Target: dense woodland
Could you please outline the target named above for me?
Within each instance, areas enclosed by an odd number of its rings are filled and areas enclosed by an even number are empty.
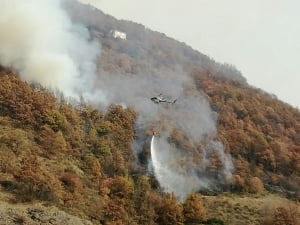
[[[71,15],[76,15],[74,19],[88,27],[94,38],[100,42],[103,48],[99,62],[99,71],[103,73],[140,74],[150,73],[155,74],[167,74],[175,73],[179,70],[189,74],[193,79],[198,91],[206,96],[213,110],[218,116],[218,133],[227,150],[235,159],[235,166],[238,173],[236,179],[241,183],[241,190],[249,190],[252,177],[260,178],[267,188],[279,189],[283,188],[288,190],[296,196],[300,186],[300,180],[299,175],[300,167],[300,117],[299,110],[279,100],[273,95],[248,85],[245,78],[233,65],[216,63],[213,59],[194,50],[185,44],[176,41],[160,33],[152,31],[142,25],[126,21],[120,21],[88,5],[80,5],[72,4],[67,7]],[[126,41],[111,38],[108,33],[112,28],[126,32],[127,36]]]
[[[116,225],[129,224],[149,225],[200,224],[230,224],[224,217],[212,216],[206,203],[204,193],[191,194],[184,202],[178,202],[172,193],[163,193],[154,176],[146,172],[147,165],[137,157],[133,150],[132,143],[136,136],[135,123],[137,115],[133,109],[111,104],[107,112],[95,108],[82,101],[77,104],[70,104],[67,100],[36,84],[30,84],[19,79],[18,75],[7,68],[0,67],[0,182],[3,190],[13,194],[15,202],[43,201],[90,220],[96,224]],[[75,20],[85,24],[102,46],[102,53],[97,65],[99,73],[139,74],[143,73],[168,74],[179,68],[190,74],[200,94],[204,95],[218,118],[218,137],[224,145],[227,153],[232,155],[235,169],[233,180],[224,190],[234,195],[274,193],[279,194],[296,202],[300,200],[300,110],[278,100],[275,96],[250,86],[234,66],[220,64],[184,44],[152,31],[139,24],[126,21],[120,21],[89,6],[66,2],[67,9],[76,16]],[[269,212],[270,220],[266,221],[261,218],[256,224],[299,224],[297,217],[297,208],[278,206]],[[124,41],[113,39],[108,34],[112,28],[126,31],[128,40]],[[184,139],[179,139],[180,144],[185,146]]]

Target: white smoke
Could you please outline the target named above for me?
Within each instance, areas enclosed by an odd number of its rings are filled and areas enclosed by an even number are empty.
[[[209,181],[204,177],[203,179],[199,179],[194,171],[187,171],[183,168],[179,168],[178,158],[174,156],[174,152],[170,148],[167,142],[158,140],[158,143],[153,135],[151,142],[151,156],[153,167],[154,173],[161,186],[164,188],[164,191],[175,194],[175,195],[180,201],[184,201],[187,195],[194,192],[199,191],[200,187],[208,188]]]
[[[177,73],[168,71],[164,74],[155,74],[147,73],[135,75],[106,74],[100,69],[96,77],[95,73],[96,69],[95,62],[101,47],[96,42],[92,41],[87,29],[82,26],[73,23],[63,9],[59,0],[0,0],[0,64],[16,70],[24,80],[31,82],[37,82],[49,88],[58,89],[68,96],[77,97],[81,94],[88,100],[105,107],[112,103],[134,108],[138,114],[138,119],[136,123],[138,130],[144,130],[154,126],[161,134],[157,141],[152,141],[152,158],[156,176],[162,187],[168,192],[173,192],[181,201],[189,194],[202,188],[211,188],[231,176],[232,164],[230,157],[225,153],[221,142],[216,140],[216,122],[209,105],[206,100],[193,85],[193,80],[178,67],[172,69]],[[169,141],[174,129],[184,134],[191,144],[193,150],[182,149]],[[223,164],[217,178],[212,178],[207,171],[210,158],[215,153]],[[162,93],[173,99],[178,99],[175,105],[154,104],[149,99],[157,94]],[[136,148],[137,152],[141,151],[141,145],[137,144]],[[137,143],[146,137],[138,137]],[[200,157],[203,161],[194,161]],[[195,151],[199,145],[199,152]]]
[[[63,9],[59,0],[28,0],[24,1],[14,0],[0,0],[0,28],[1,32],[0,39],[0,64],[4,66],[9,67],[17,71],[23,79],[32,82],[36,82],[53,89],[58,89],[63,92],[68,96],[76,97],[85,93],[87,89],[92,85],[96,68],[94,62],[99,52],[100,47],[96,42],[90,41],[90,37],[86,28],[77,24],[73,24]]]
[[[107,99],[111,102],[134,108],[138,113],[138,119],[136,123],[138,129],[142,130],[154,128],[159,132],[159,137],[155,138],[151,143],[151,156],[154,173],[162,188],[167,192],[173,192],[178,199],[183,201],[188,194],[204,189],[207,190],[212,189],[217,190],[231,177],[233,166],[230,156],[224,152],[224,148],[221,142],[216,139],[216,120],[206,99],[196,90],[190,77],[183,72],[159,75],[148,74],[132,75],[115,75],[101,73],[98,86],[107,93]],[[174,129],[182,133],[187,137],[192,149],[182,149],[174,144],[170,138]],[[172,100],[177,99],[176,104],[168,104],[164,103],[158,104],[153,103],[150,98],[157,95],[162,92]],[[223,166],[212,174],[209,170],[210,162],[210,157],[216,155]],[[144,138],[142,134],[141,141],[137,140],[134,146],[138,152],[141,152],[141,144]],[[197,145],[201,146],[201,150],[196,151]]]
[[[156,138],[151,140],[151,157],[153,170],[156,177],[164,191],[172,193],[181,201],[184,201],[187,196],[192,193],[201,190],[220,190],[220,185],[225,184],[232,176],[233,166],[232,161],[230,156],[224,152],[224,148],[221,142],[215,139],[215,122],[211,116],[212,114],[206,102],[199,96],[190,98],[185,96],[186,99],[182,99],[183,103],[179,103],[167,115],[167,120],[174,125],[171,126],[177,129],[184,133],[190,140],[192,144],[190,149],[181,149],[169,141],[170,131],[165,131]],[[215,153],[222,165],[214,173],[210,172],[210,160]],[[194,144],[201,146],[201,151],[195,150]]]

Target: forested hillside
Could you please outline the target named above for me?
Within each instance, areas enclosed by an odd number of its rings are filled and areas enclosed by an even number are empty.
[[[94,224],[116,225],[129,224],[149,225],[200,224],[284,224],[299,225],[300,175],[300,114],[299,110],[279,100],[273,95],[248,85],[241,73],[232,65],[218,63],[188,46],[157,32],[152,31],[142,25],[127,21],[120,21],[88,5],[77,4],[72,1],[65,1],[64,6],[75,22],[86,25],[92,38],[101,45],[101,53],[97,59],[97,81],[93,89],[101,89],[116,77],[122,84],[116,89],[109,89],[110,92],[118,90],[122,95],[127,96],[124,90],[132,88],[126,77],[139,81],[140,78],[174,81],[183,75],[188,78],[178,99],[178,105],[164,107],[163,114],[157,114],[153,122],[140,125],[140,118],[146,104],[136,108],[136,92],[129,92],[134,104],[125,106],[113,101],[106,107],[96,103],[91,104],[83,98],[78,101],[72,101],[61,93],[55,93],[39,84],[23,81],[18,73],[9,68],[0,67],[0,192],[9,195],[7,200],[13,204],[42,202],[46,206],[55,206],[62,210],[87,220]],[[199,190],[189,195],[183,201],[179,201],[174,194],[165,192],[149,167],[151,130],[158,125],[163,136],[164,129],[171,129],[168,142],[180,149],[196,162],[201,162],[205,142],[222,143],[225,153],[230,155],[233,165],[232,176],[215,189],[209,188]],[[186,134],[172,123],[166,114],[181,109],[179,104],[185,100],[182,96],[193,100],[187,104],[194,107],[206,102],[211,109],[216,125],[216,134],[205,133],[203,140],[191,141]],[[206,171],[200,171],[207,176],[212,176],[216,184],[220,177],[218,171],[225,168],[224,162],[219,154],[210,154]],[[25,218],[18,212],[11,215],[12,224],[34,224],[42,221],[29,210]],[[127,33],[127,40],[114,39],[109,32],[114,29]],[[188,114],[195,109],[187,107],[176,115],[185,122],[189,121]],[[171,86],[168,91],[176,93]],[[138,141],[138,152],[135,145]]]
[[[189,74],[192,78],[199,92],[205,94],[213,110],[218,116],[218,134],[229,153],[235,158],[236,178],[239,182],[240,187],[235,188],[248,191],[251,187],[250,181],[253,177],[258,178],[264,183],[266,188],[281,191],[288,190],[290,195],[298,196],[300,184],[300,135],[300,115],[299,110],[279,100],[273,95],[248,85],[241,73],[232,65],[218,63],[206,56],[194,50],[185,44],[176,41],[160,33],[151,31],[142,25],[126,21],[119,21],[88,5],[81,5],[71,4],[68,9],[72,15],[76,15],[75,20],[85,24],[90,30],[93,35],[102,45],[102,50],[98,68],[99,73],[116,74],[136,74],[140,75],[147,74],[161,74],[165,76],[182,71]],[[127,35],[127,40],[120,40],[112,38],[108,32],[113,29],[124,31]]]
[[[300,119],[299,110],[292,107],[278,100],[273,96],[262,91],[249,86],[237,83],[230,80],[202,76],[196,73],[195,80],[199,89],[204,90],[207,95],[212,107],[219,115],[218,131],[223,143],[235,159],[236,189],[242,191],[251,191],[254,178],[259,178],[268,190],[279,191],[290,190],[286,192],[290,196],[294,196],[299,199],[299,192],[300,182],[299,178],[300,164],[300,141],[299,137],[300,128],[299,123]]]

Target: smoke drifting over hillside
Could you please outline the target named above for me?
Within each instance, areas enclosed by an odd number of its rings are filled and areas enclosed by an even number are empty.
[[[10,67],[19,72],[22,78],[31,82],[38,82],[45,86],[60,89],[65,95],[75,97],[81,95],[105,109],[109,104],[114,103],[134,108],[138,112],[137,131],[144,131],[154,127],[160,134],[155,144],[155,159],[153,163],[155,175],[163,188],[169,192],[173,192],[181,201],[189,194],[200,189],[214,188],[231,176],[232,166],[231,158],[225,153],[222,144],[216,138],[216,121],[208,103],[194,86],[193,81],[187,74],[178,69],[176,73],[160,74],[153,74],[147,73],[134,75],[108,74],[101,71],[95,76],[96,65],[95,61],[100,48],[95,42],[90,41],[90,37],[86,28],[72,23],[68,16],[63,10],[58,0],[43,0],[39,1],[31,0],[22,1],[12,0],[0,0],[1,9],[0,18],[0,64]],[[178,99],[176,104],[154,104],[149,98],[162,93],[173,99]],[[141,143],[150,138],[142,134],[145,132],[139,132],[135,145],[136,152],[142,151]],[[210,157],[217,157],[220,162],[218,169],[210,170]],[[97,86],[97,96],[92,90]],[[179,140],[183,140],[175,145],[174,140]]]
[[[131,76],[121,75],[105,75],[101,72],[98,86],[105,91],[107,98],[109,102],[117,103],[134,108],[139,114],[137,125],[138,130],[148,130],[154,127],[159,133],[158,137],[151,141],[152,166],[156,177],[163,189],[167,192],[173,192],[178,199],[183,201],[187,195],[193,192],[201,190],[210,190],[219,191],[224,184],[231,178],[233,167],[232,161],[230,155],[226,154],[222,144],[216,137],[216,119],[214,117],[209,105],[203,96],[196,90],[190,77],[184,73],[157,75],[144,74]],[[158,104],[153,103],[149,98],[160,93],[160,92],[167,93],[169,97],[178,99],[175,104],[162,103]],[[150,138],[145,137],[139,132],[135,147],[138,153],[143,149],[139,143]],[[180,135],[184,135],[187,138],[180,141],[179,146],[173,143],[177,139],[181,139]],[[212,158],[219,160],[219,168],[216,168],[211,161]],[[188,147],[180,146],[183,142],[187,142]]]
[[[99,47],[96,43],[89,40],[89,34],[86,28],[72,23],[67,15],[61,7],[59,0],[43,0],[39,1],[33,0],[20,1],[16,0],[0,0],[1,9],[0,18],[0,28],[1,32],[0,39],[0,63],[4,66],[10,67],[20,73],[21,77],[27,81],[38,82],[45,86],[55,89],[58,88],[66,94],[73,97],[78,96],[78,92],[84,94],[86,86],[88,86],[95,69],[94,61],[99,51]]]

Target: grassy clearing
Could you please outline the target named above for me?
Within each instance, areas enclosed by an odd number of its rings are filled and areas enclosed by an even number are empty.
[[[258,225],[263,224],[271,215],[273,209],[278,207],[290,205],[296,205],[297,203],[291,201],[283,197],[276,195],[271,194],[255,195],[235,195],[227,193],[219,196],[203,196],[203,201],[208,214],[208,218],[214,218],[219,219],[231,225],[249,224],[254,225]],[[300,207],[298,203],[298,208],[300,211]]]

